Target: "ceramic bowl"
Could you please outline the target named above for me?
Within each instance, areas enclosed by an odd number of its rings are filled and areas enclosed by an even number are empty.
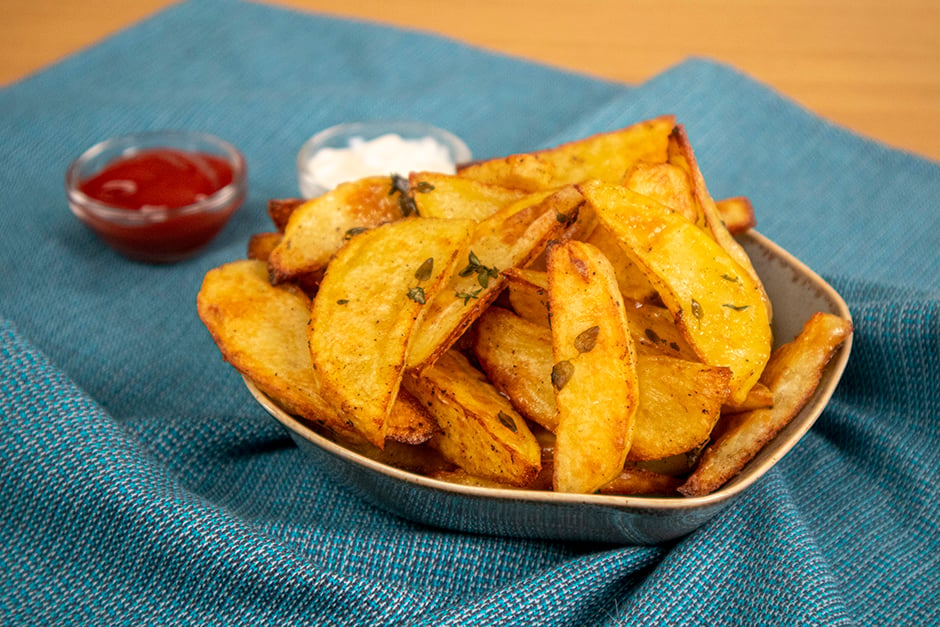
[[[247,380],[249,391],[266,410],[283,425],[316,467],[358,496],[394,514],[419,523],[464,532],[537,539],[599,542],[619,544],[653,544],[674,539],[693,531],[717,515],[770,470],[804,436],[822,412],[838,384],[851,352],[851,337],[833,355],[812,398],[799,413],[736,477],[710,495],[689,498],[566,494],[532,490],[500,489],[458,485],[413,474],[363,457],[322,436],[282,410]],[[773,328],[776,346],[794,339],[811,315],[820,310],[851,320],[850,313],[839,293],[797,259],[759,233],[751,231],[739,236],[774,305]]]

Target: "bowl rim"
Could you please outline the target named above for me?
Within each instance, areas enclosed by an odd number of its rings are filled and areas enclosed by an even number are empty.
[[[206,132],[178,129],[162,129],[137,132],[114,136],[94,144],[70,162],[65,174],[65,186],[70,207],[75,214],[86,212],[108,222],[129,226],[144,226],[163,222],[182,216],[206,213],[218,213],[226,211],[244,198],[247,188],[247,165],[244,155],[232,143]],[[196,151],[198,147],[181,147],[195,143],[211,147],[215,154],[223,156],[232,168],[233,177],[231,182],[205,198],[182,207],[150,209],[146,211],[135,211],[101,202],[80,191],[79,186],[86,177],[79,178],[79,172],[82,166],[109,150],[116,149],[121,150],[106,165],[120,157],[132,155],[143,149],[175,148]]]
[[[376,461],[353,451],[317,433],[303,422],[282,409],[250,380],[242,376],[250,393],[262,407],[287,429],[329,453],[388,477],[426,488],[455,494],[504,500],[566,504],[582,504],[638,511],[679,511],[711,507],[736,497],[761,478],[801,440],[825,409],[846,367],[850,355],[853,335],[849,335],[827,364],[824,375],[809,402],[786,428],[776,435],[738,474],[712,493],[703,496],[689,497],[676,496],[662,497],[630,495],[579,494],[515,488],[495,488],[458,484],[417,474]],[[787,251],[752,228],[742,235],[780,260],[810,282],[829,303],[833,313],[851,322],[852,318],[848,306],[838,292],[817,274]]]

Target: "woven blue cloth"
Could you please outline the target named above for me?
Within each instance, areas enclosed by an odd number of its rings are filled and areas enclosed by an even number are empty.
[[[820,119],[732,68],[693,58],[640,86],[624,86],[485,52],[434,36],[246,3],[213,0],[179,4],[0,93],[0,624],[130,624],[620,625],[631,624],[931,624],[940,620],[940,492],[940,166],[861,138]],[[376,117],[427,120],[460,134],[479,158],[542,147],[669,112],[685,124],[714,197],[748,195],[755,204],[760,230],[826,277],[847,299],[857,324],[852,359],[833,400],[813,429],[778,466],[714,521],[681,540],[653,547],[624,547],[473,536],[422,527],[373,508],[323,476],[251,398],[237,374],[225,363],[196,315],[195,297],[206,270],[243,255],[249,234],[270,229],[264,202],[298,194],[293,159],[305,137],[335,122]],[[127,132],[169,127],[198,129],[224,137],[244,150],[250,173],[249,200],[204,254],[176,265],[152,266],[126,261],[104,246],[68,213],[62,179],[68,162],[96,141]]]

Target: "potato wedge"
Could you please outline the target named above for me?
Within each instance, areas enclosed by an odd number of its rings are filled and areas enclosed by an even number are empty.
[[[594,179],[618,183],[628,168],[639,161],[666,162],[668,138],[675,125],[675,116],[665,115],[613,131],[602,133],[547,149],[467,164],[457,169],[460,176],[492,184],[529,191],[544,190]]]
[[[398,192],[392,193],[392,184],[389,176],[367,178],[342,184],[324,195],[305,202],[290,212],[282,240],[272,251],[269,258],[269,271],[272,282],[276,284],[284,282],[302,280],[308,283],[317,284],[331,258],[345,243],[352,233],[402,218]]]
[[[721,409],[729,391],[730,370],[667,356],[644,354],[637,359],[637,378],[639,385],[639,400],[632,445],[627,458],[631,460],[656,460],[677,455],[696,448],[707,442],[713,428],[720,416]]]
[[[336,255],[329,265],[312,308],[308,329],[309,348],[320,392],[341,416],[349,421],[367,440],[380,447],[384,445],[389,413],[398,391],[412,331],[424,310],[424,303],[432,299],[446,282],[469,239],[474,223],[470,220],[449,220],[412,217],[391,222],[356,235]]]
[[[408,369],[422,369],[427,367],[452,346],[502,290],[506,280],[499,272],[508,268],[524,266],[542,251],[546,243],[560,233],[568,223],[576,218],[583,199],[572,186],[553,193],[545,192],[532,194],[481,222],[475,227],[463,268],[452,276],[448,285],[429,302],[426,314],[418,328],[408,356]]]
[[[537,477],[541,464],[540,446],[523,418],[512,406],[462,354],[452,350],[442,355],[435,364],[415,376],[407,376],[402,384],[433,414],[442,431],[432,439],[432,443],[444,457],[473,476],[515,486],[526,486]]]
[[[556,430],[558,419],[554,392],[551,382],[551,370],[554,362],[552,350],[552,336],[548,326],[531,322],[504,308],[493,306],[486,310],[477,322],[473,353],[490,382],[507,397],[520,414],[551,431]]]
[[[421,404],[415,397],[400,387],[388,416],[386,434],[386,445],[391,441],[412,445],[422,444],[430,440],[432,436],[440,430],[432,415]]]
[[[267,211],[268,215],[276,229],[279,233],[284,233],[288,222],[292,213],[300,206],[304,204],[305,200],[297,198],[287,198],[283,199],[270,199],[267,204]]]
[[[279,244],[282,238],[282,234],[277,232],[264,232],[253,234],[249,239],[246,253],[248,259],[252,259],[267,262],[273,249]]]
[[[553,355],[554,361],[551,377],[559,413],[556,434],[554,466],[554,490],[561,492],[593,493],[620,473],[632,442],[639,394],[636,370],[636,353],[613,268],[601,251],[587,243],[572,241],[550,245],[547,255]]]
[[[643,302],[653,302],[659,298],[655,288],[641,268],[637,265],[623,249],[617,237],[603,224],[598,224],[588,237],[584,240],[600,249],[613,265],[618,284],[622,295],[628,300]]]
[[[656,472],[628,463],[617,477],[602,486],[599,490],[600,494],[615,495],[674,495],[676,489],[681,483],[681,479],[670,475]]]
[[[479,222],[511,204],[521,200],[528,194],[524,191],[485,183],[464,177],[432,172],[410,173],[409,183],[419,215],[426,217],[451,218],[468,218]]]
[[[656,354],[662,354],[687,360],[694,361],[699,358],[677,326],[673,315],[667,308],[631,300],[625,298],[625,310],[638,351]]]
[[[772,407],[729,415],[722,422],[720,435],[706,447],[694,472],[678,490],[687,497],[700,496],[710,493],[723,485],[735,475],[798,414],[818,386],[823,370],[838,347],[850,337],[852,332],[852,322],[830,314],[819,312],[809,319],[799,335],[791,342],[783,345],[774,352],[760,380],[773,391],[774,403]]]
[[[639,162],[627,171],[622,180],[624,186],[640,194],[651,198],[688,218],[692,222],[703,228],[706,226],[705,216],[693,195],[692,183],[686,170],[671,163],[653,163]]]
[[[363,446],[367,443],[342,419],[318,392],[307,342],[307,324],[312,303],[302,291],[291,285],[273,286],[268,282],[266,264],[255,260],[239,260],[224,265],[207,272],[197,298],[197,311],[227,361],[286,411],[338,437],[347,445]],[[426,442],[438,428],[432,417],[408,394],[400,393],[390,413],[386,440],[414,445]]]
[[[549,323],[548,281],[546,272],[527,268],[511,268],[503,271],[506,281],[506,291],[507,299],[514,312],[521,317],[533,323],[548,327]]]
[[[718,216],[725,225],[728,231],[733,235],[741,233],[753,228],[757,225],[756,217],[753,205],[748,197],[742,196],[737,196],[715,201]]]
[[[772,335],[768,311],[764,304],[764,292],[760,284],[723,248],[708,234],[681,215],[624,187],[597,182],[589,182],[578,186],[603,224],[615,234],[638,266],[644,270],[663,302],[676,319],[677,326],[689,344],[704,363],[715,366],[727,366],[732,370],[731,400],[741,403],[759,377],[771,353]]]
[[[669,162],[680,167],[686,171],[692,183],[693,196],[702,215],[704,215],[706,227],[716,242],[750,275],[760,292],[763,304],[767,311],[768,320],[772,319],[772,306],[768,297],[747,253],[731,234],[722,219],[715,202],[708,191],[684,126],[679,124],[674,129],[669,139]]]
[[[312,301],[295,286],[272,286],[268,280],[266,264],[256,260],[239,260],[222,265],[206,273],[197,297],[197,311],[225,360],[287,412],[349,435],[354,433],[319,394],[307,345],[306,328]]]
[[[728,392],[729,370],[673,357],[658,351],[638,351],[636,365],[639,399],[628,460],[656,460],[686,452],[704,444],[718,419]],[[523,416],[550,431],[557,430],[559,416],[550,376],[554,362],[551,333],[547,327],[529,321],[503,308],[492,306],[477,321],[472,350],[488,380],[503,393]]]
[[[744,401],[738,403],[728,400],[722,409],[722,414],[729,414],[763,408],[769,408],[773,406],[773,392],[764,384],[758,381],[751,389]]]

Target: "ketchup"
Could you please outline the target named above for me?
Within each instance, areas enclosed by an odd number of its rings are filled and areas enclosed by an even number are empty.
[[[223,158],[205,153],[189,152],[176,149],[161,148],[147,150],[113,161],[97,174],[81,183],[78,188],[88,196],[104,204],[131,210],[139,210],[149,208],[176,208],[185,206],[203,199],[232,182],[233,178],[232,167]]]
[[[78,189],[88,197],[100,204],[126,211],[128,215],[105,219],[102,212],[84,211],[85,222],[113,247],[126,256],[147,262],[171,262],[190,256],[207,243],[219,232],[244,199],[244,186],[223,205],[197,210],[179,209],[204,200],[233,182],[235,172],[227,159],[207,153],[169,148],[153,148],[115,159],[94,175],[79,182]]]

